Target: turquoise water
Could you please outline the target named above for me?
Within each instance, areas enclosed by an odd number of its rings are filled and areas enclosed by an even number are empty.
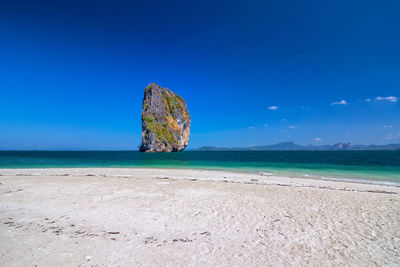
[[[177,153],[143,153],[128,151],[0,151],[0,168],[51,168],[94,167],[138,167],[161,168],[182,168],[232,170],[246,172],[254,172],[278,175],[286,175],[310,178],[334,179],[365,180],[379,182],[387,182],[400,185],[400,151],[188,151]]]

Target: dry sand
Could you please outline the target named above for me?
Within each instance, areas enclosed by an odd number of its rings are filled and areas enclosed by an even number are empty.
[[[334,266],[338,265],[361,266],[400,266],[400,188],[396,187],[245,174],[218,171],[147,169],[41,169],[19,170],[1,169],[0,174],[0,266],[234,266]]]

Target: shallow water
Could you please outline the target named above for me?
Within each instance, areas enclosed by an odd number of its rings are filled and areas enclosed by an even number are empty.
[[[247,172],[259,172],[268,175],[285,175],[308,178],[359,180],[392,183],[400,185],[400,151],[186,151],[178,153],[144,153],[129,151],[0,151],[0,168],[34,168],[111,167],[143,167],[166,168],[184,168],[233,170]]]

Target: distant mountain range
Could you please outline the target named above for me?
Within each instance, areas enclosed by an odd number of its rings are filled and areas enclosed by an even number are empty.
[[[242,150],[261,151],[282,150],[286,151],[313,150],[329,151],[338,150],[400,150],[400,144],[375,145],[354,145],[350,143],[339,143],[332,145],[320,145],[322,146],[309,145],[305,146],[296,144],[293,142],[282,142],[276,144],[250,147],[246,148],[237,147],[231,148],[221,148],[210,146],[206,146],[195,149],[192,150],[197,151],[218,151],[231,150],[238,151]]]

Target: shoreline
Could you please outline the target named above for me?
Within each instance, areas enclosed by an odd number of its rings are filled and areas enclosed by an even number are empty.
[[[126,266],[138,265],[165,266],[256,266],[348,265],[355,266],[400,265],[400,187],[390,186],[258,175],[219,171],[180,169],[132,169],[66,168],[60,169],[0,169],[0,255],[0,266]]]
[[[298,173],[294,173],[291,175],[280,174],[253,170],[227,169],[198,168],[154,167],[47,167],[40,167],[36,168],[0,168],[0,176],[8,174],[17,174],[18,171],[25,175],[40,173],[40,171],[50,172],[53,171],[56,175],[58,171],[65,172],[71,170],[73,173],[77,171],[83,173],[94,170],[97,172],[118,172],[122,171],[125,173],[131,171],[155,170],[155,172],[169,172],[173,171],[182,172],[189,171],[194,173],[198,172],[223,173],[229,173],[246,176],[267,177],[269,179],[260,179],[264,181],[274,182],[274,184],[281,182],[287,183],[288,181],[294,179],[289,183],[298,182],[308,183],[306,181],[322,181],[338,183],[358,184],[369,185],[395,187],[400,187],[400,182],[396,182],[388,180],[380,180],[364,179],[341,177],[330,177],[309,175],[305,176]]]

